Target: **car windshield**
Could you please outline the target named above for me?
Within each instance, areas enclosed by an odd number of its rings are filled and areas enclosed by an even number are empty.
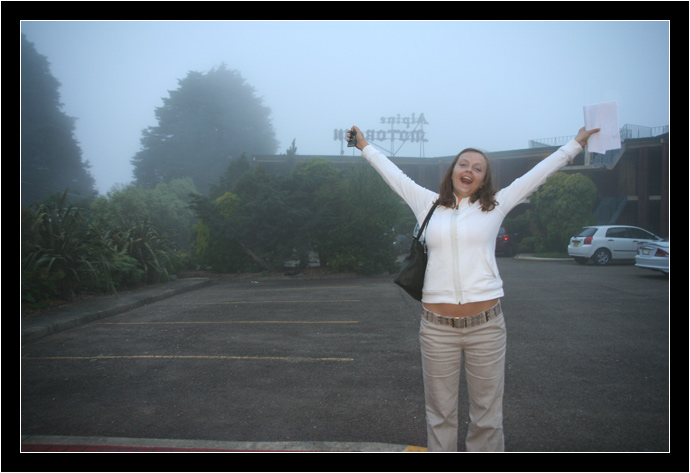
[[[596,233],[597,229],[596,227],[585,227],[580,230],[580,232],[575,236],[578,237],[588,237],[592,236]]]

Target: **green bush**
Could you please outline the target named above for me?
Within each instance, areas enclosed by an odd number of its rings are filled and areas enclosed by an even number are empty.
[[[37,309],[46,307],[46,301],[58,295],[61,285],[61,281],[64,277],[64,273],[57,271],[50,273],[44,268],[39,268],[33,271],[22,269],[21,292],[21,301],[30,303],[33,308]]]
[[[91,289],[98,285],[99,271],[104,269],[102,263],[107,260],[108,249],[98,239],[94,240],[87,223],[83,217],[80,208],[66,203],[67,192],[57,205],[47,204],[37,204],[35,212],[22,211],[22,288],[28,300],[35,301],[39,298],[59,297],[65,300],[70,300],[83,289]]]
[[[591,179],[579,173],[571,174],[560,172],[550,178],[530,199],[533,208],[532,213],[536,218],[535,223],[544,238],[544,248],[536,251],[550,251],[563,252],[568,244],[569,238],[583,226],[594,224],[593,208],[597,195],[597,189]]]
[[[59,202],[38,204],[32,209],[22,209],[21,286],[22,300],[36,305],[53,298],[70,300],[80,292],[116,292],[117,288],[143,283],[163,281],[171,279],[183,260],[174,243],[167,234],[160,234],[146,217],[137,221],[122,221],[118,227],[110,223],[105,231],[84,218],[84,208],[66,203],[67,192]]]
[[[135,261],[142,273],[140,278],[146,283],[152,283],[170,280],[177,267],[177,248],[169,235],[159,233],[146,217],[138,221],[127,222],[119,229],[110,234],[110,243],[116,254],[127,256],[131,261]],[[123,256],[117,256],[120,260]]]
[[[197,204],[197,208],[203,216],[194,227],[192,234],[195,240],[195,255],[200,262],[218,272],[237,272],[250,269],[252,265],[250,261],[238,240],[230,235],[231,231],[228,227],[232,226],[233,220],[236,216],[239,204],[239,197],[231,193],[227,192],[214,200],[212,206],[207,202]]]
[[[594,223],[593,207],[597,197],[596,186],[589,178],[579,173],[573,174],[559,172],[547,180],[545,184],[530,197],[531,208],[517,217],[506,218],[504,224],[510,233],[517,233],[517,252],[522,253],[535,253],[552,252],[563,253],[567,247],[570,237],[576,233],[580,228]]]
[[[92,224],[103,231],[114,229],[119,229],[128,222],[138,222],[147,221],[161,234],[165,234],[168,239],[172,240],[177,248],[188,249],[190,237],[189,233],[196,219],[194,212],[190,207],[191,195],[197,194],[191,179],[176,179],[166,183],[161,183],[151,190],[131,185],[122,188],[109,191],[106,196],[101,196],[95,199],[89,206],[89,217]]]
[[[395,228],[405,215],[399,198],[370,166],[364,164],[353,167],[343,180],[333,189],[328,189],[335,198],[330,204],[334,211],[324,223],[323,231],[318,234],[317,245],[320,257],[336,270],[371,274],[394,271],[395,267],[396,251],[394,243],[396,235]]]
[[[250,269],[281,270],[288,260],[297,260],[299,269],[307,266],[310,252],[317,252],[321,265],[335,270],[370,274],[395,269],[395,227],[405,220],[400,200],[371,167],[363,163],[343,173],[325,159],[313,158],[293,165],[291,170],[284,169],[279,173],[269,173],[262,165],[248,169],[239,177],[229,174],[240,167],[233,163],[214,189],[214,195],[221,196],[214,202],[207,198],[198,197],[193,205],[200,222],[195,227],[196,254],[202,263],[211,265],[218,270],[238,271]],[[228,209],[222,210],[221,202],[226,202]]]
[[[540,253],[545,251],[544,239],[541,234],[537,234],[526,237],[521,240],[517,247],[517,253]]]
[[[113,253],[112,258],[110,271],[112,280],[115,287],[129,287],[141,283],[144,278],[145,272],[139,265],[136,259],[122,253]]]

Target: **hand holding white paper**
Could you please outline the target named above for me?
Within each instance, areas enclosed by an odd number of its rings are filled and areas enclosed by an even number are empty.
[[[585,130],[589,130],[597,128],[602,129],[597,133],[593,134],[589,139],[587,143],[587,147],[590,152],[604,154],[607,150],[618,149],[621,147],[620,136],[620,132],[618,124],[617,106],[617,102],[609,102],[584,107]]]

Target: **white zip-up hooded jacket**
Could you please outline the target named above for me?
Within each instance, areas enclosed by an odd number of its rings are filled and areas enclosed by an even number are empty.
[[[492,211],[483,212],[478,201],[471,203],[469,198],[462,199],[455,209],[438,206],[432,216],[425,231],[428,250],[428,261],[422,297],[422,303],[441,303],[462,304],[496,299],[504,296],[503,283],[500,277],[495,258],[495,241],[502,221],[514,207],[524,201],[548,179],[582,151],[580,144],[573,140],[539,163],[532,169],[496,194],[495,198],[498,204]],[[368,145],[362,151],[362,156],[372,165],[385,181],[411,208],[420,225],[439,195],[418,185],[372,145]]]

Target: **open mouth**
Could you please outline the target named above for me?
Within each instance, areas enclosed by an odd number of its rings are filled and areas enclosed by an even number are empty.
[[[474,180],[470,177],[465,175],[461,177],[460,182],[467,184],[471,184],[473,181]]]

